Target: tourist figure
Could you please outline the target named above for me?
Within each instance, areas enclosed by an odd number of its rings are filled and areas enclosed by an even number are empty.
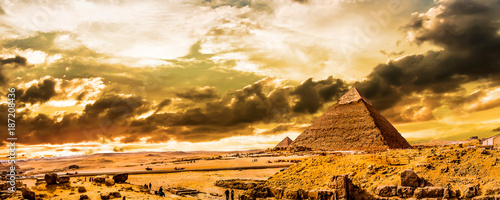
[[[159,195],[163,197],[166,195],[164,194],[162,186],[160,186],[159,191]]]
[[[149,189],[153,188],[152,187],[152,184],[150,182],[149,184]]]
[[[145,183],[144,188],[148,189],[147,183],[146,185]]]
[[[230,193],[228,189],[225,191],[226,200],[229,200],[229,193]]]
[[[234,200],[234,190],[231,190],[231,200]]]

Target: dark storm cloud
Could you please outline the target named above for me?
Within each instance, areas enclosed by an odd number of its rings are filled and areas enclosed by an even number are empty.
[[[189,141],[194,142],[214,140],[236,135],[247,135],[253,133],[252,123],[268,123],[268,122],[281,119],[277,115],[287,114],[280,111],[289,112],[289,90],[284,88],[275,88],[269,85],[270,79],[264,79],[239,90],[227,92],[223,97],[215,99],[213,98],[207,99],[201,104],[197,103],[194,107],[181,109],[174,113],[156,113],[144,119],[136,120],[130,124],[130,129],[136,130],[135,134],[145,134],[153,137],[147,142],[158,142],[167,141],[173,138],[179,141]],[[155,127],[164,127],[161,131],[153,128]],[[265,90],[270,90],[270,92],[265,92]],[[150,129],[154,129],[153,133]]]
[[[19,99],[21,102],[32,103],[30,104],[40,103],[44,103],[48,101],[53,97],[57,95],[55,88],[56,82],[52,79],[45,79],[40,83],[34,84],[24,91],[23,90],[19,90],[20,95]]]
[[[170,99],[166,99],[162,101],[157,105],[156,112],[157,112],[164,108],[164,107],[169,106],[172,102],[172,100]]]
[[[144,119],[136,120],[130,124],[130,128],[136,130],[135,134],[140,134],[152,136],[147,142],[158,142],[167,141],[173,138],[179,141],[189,141],[194,142],[209,141],[237,135],[244,135],[253,134],[253,130],[252,125],[258,123],[276,123],[289,122],[295,115],[295,111],[300,112],[308,112],[300,109],[295,110],[291,108],[301,108],[304,102],[311,102],[315,101],[317,106],[310,112],[313,113],[326,102],[334,100],[347,90],[347,84],[341,80],[330,77],[328,79],[316,81],[309,80],[296,87],[276,87],[269,83],[273,80],[268,78],[262,80],[235,91],[230,91],[220,98],[216,99],[205,99],[204,103],[199,106],[182,109],[175,113],[156,113]],[[168,127],[161,131],[154,129],[156,131],[150,131],[153,127]],[[138,139],[132,136],[131,139],[122,141],[134,142]],[[298,100],[295,104],[291,99]],[[315,98],[310,98],[310,96],[315,96]]]
[[[122,127],[127,126],[131,118],[138,116],[150,110],[150,103],[139,97],[131,96],[127,97],[115,96],[104,96],[97,100],[92,104],[87,104],[81,115],[75,113],[61,114],[50,116],[46,114],[38,114],[32,117],[29,111],[23,111],[16,114],[16,130],[20,143],[29,144],[60,144],[74,142],[95,141],[101,138],[108,139],[119,136],[129,136]],[[2,117],[5,118],[7,110],[7,104],[0,104]]]
[[[92,141],[99,139],[96,135],[86,135],[82,134],[81,129],[82,125],[77,123],[78,115],[76,114],[68,114],[56,116],[49,116],[45,114],[38,114],[34,116],[30,116],[30,112],[25,110],[21,112],[16,113],[16,134],[19,143],[28,144],[59,144],[71,142]],[[0,104],[0,114],[7,114],[6,104]],[[2,132],[3,136],[7,137],[7,132]],[[60,120],[55,120],[60,116]],[[3,127],[6,125],[0,125]]]
[[[341,95],[347,91],[348,88],[347,83],[340,79],[334,78],[330,76],[326,80],[322,80],[315,82],[311,78],[307,80],[298,86],[290,93],[299,97],[298,101],[293,107],[293,111],[299,113],[315,113],[326,102],[330,101],[335,98],[336,99]]]
[[[461,84],[478,80],[477,77],[495,73],[497,79],[500,71],[500,37],[497,32],[499,27],[498,22],[499,5],[498,1],[441,1],[441,7],[435,7],[442,10],[441,14],[436,15],[432,12],[415,15],[412,21],[406,27],[408,31],[414,34],[416,43],[428,42],[443,47],[442,51],[430,51],[424,54],[416,55],[411,55],[379,65],[367,76],[367,80],[355,84],[374,104],[377,108],[382,110],[392,107],[405,96],[422,92],[426,90],[437,94],[458,91]]]
[[[27,62],[26,58],[20,56],[16,56],[13,58],[0,58],[0,86],[5,84],[6,83],[8,79],[4,74],[4,70],[7,68],[16,68],[19,66],[26,66]],[[9,67],[11,65],[14,67]]]
[[[82,120],[89,121],[94,121],[98,117],[103,117],[113,122],[119,120],[123,120],[148,111],[140,108],[148,103],[141,98],[133,96],[131,97],[123,97],[115,95],[111,95],[109,96],[102,97],[96,101],[92,104],[87,104],[83,112]]]
[[[266,87],[266,80],[257,82],[242,89],[228,92],[225,96],[216,100],[211,99],[206,101],[202,106],[194,106],[196,107],[185,109],[183,112],[158,114],[149,118],[154,123],[160,122],[164,123],[168,123],[168,125],[177,126],[209,125],[230,126],[243,123],[249,123],[261,121],[268,119],[272,116],[272,107],[282,102],[275,102],[276,99],[280,99],[279,95],[287,95],[282,93],[272,93],[268,96],[263,92],[263,88]]]
[[[18,56],[17,56],[13,58],[9,58],[5,59],[0,58],[0,64],[3,65],[13,63],[21,65],[26,65],[27,61],[26,58]]]
[[[103,95],[93,103],[86,105],[82,113],[60,114],[50,116],[46,114],[39,114],[32,117],[29,113],[19,114],[19,128],[18,132],[23,138],[23,143],[32,144],[48,143],[57,144],[72,142],[95,141],[101,138],[110,139],[123,136],[122,143],[138,142],[142,137],[150,137],[147,142],[151,143],[168,141],[173,138],[179,141],[188,141],[192,142],[211,141],[237,135],[249,135],[254,134],[253,125],[257,123],[275,123],[290,122],[295,115],[292,108],[294,105],[293,98],[298,102],[311,101],[305,99],[305,89],[310,88],[316,96],[315,100],[321,104],[335,99],[345,88],[345,82],[331,78],[315,81],[310,80],[296,87],[285,87],[273,85],[273,79],[265,78],[241,89],[227,92],[224,96],[220,97],[203,98],[197,97],[200,101],[191,103],[188,107],[176,110],[176,104],[170,99],[166,99],[155,105],[140,97],[135,96]],[[38,84],[34,84],[21,95],[23,101],[32,103],[48,101],[53,95],[54,80],[47,79]],[[161,109],[166,106],[170,106],[174,111],[162,113]],[[137,117],[151,111],[156,111],[148,117],[138,119]]]
[[[176,95],[177,96],[181,98],[188,99],[194,101],[203,101],[215,99],[219,97],[216,88],[212,87],[206,87],[202,88],[191,88],[181,92],[177,92]]]

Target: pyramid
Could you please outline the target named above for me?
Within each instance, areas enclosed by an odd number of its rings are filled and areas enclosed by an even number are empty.
[[[386,118],[382,116],[364,96],[355,88],[351,88],[348,92],[341,97],[336,104],[331,107],[300,135],[296,139],[291,145],[291,147],[306,147],[315,150],[324,150],[328,151],[343,150],[367,150],[382,149],[411,148],[411,146],[392,125]]]
[[[289,146],[293,141],[288,137],[287,137],[283,139],[279,144],[274,147],[276,148],[285,148]]]

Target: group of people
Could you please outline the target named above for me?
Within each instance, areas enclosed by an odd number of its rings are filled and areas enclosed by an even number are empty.
[[[163,189],[161,185],[158,191],[155,191],[155,195],[158,195],[162,197],[165,197],[165,192],[164,194]]]
[[[226,190],[225,192],[226,200],[229,200],[229,198],[232,200],[234,200],[234,190],[228,191],[230,190]]]

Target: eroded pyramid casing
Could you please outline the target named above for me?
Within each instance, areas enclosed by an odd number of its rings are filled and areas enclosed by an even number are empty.
[[[331,151],[338,150],[357,150],[380,149],[407,148],[411,148],[411,146],[392,125],[389,121],[378,112],[372,105],[356,88],[353,88],[340,98],[336,104],[331,107],[300,135],[296,139],[290,146],[295,147],[301,146],[317,150],[327,150]]]

